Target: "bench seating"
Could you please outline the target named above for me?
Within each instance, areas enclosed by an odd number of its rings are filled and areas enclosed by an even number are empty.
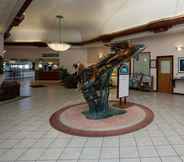
[[[0,86],[0,101],[2,101],[14,98],[20,96],[20,83],[17,81],[3,81],[3,82]]]

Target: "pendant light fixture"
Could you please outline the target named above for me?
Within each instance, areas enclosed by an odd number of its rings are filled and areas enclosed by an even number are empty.
[[[48,47],[55,51],[62,52],[62,51],[66,51],[71,48],[71,45],[66,43],[64,43],[62,35],[62,23],[64,19],[64,17],[60,15],[57,15],[56,17],[58,20],[59,34],[59,42],[48,43]]]

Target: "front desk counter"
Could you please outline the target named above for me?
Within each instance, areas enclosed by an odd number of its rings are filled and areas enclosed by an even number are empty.
[[[41,71],[36,71],[36,80],[60,80],[60,72],[58,71],[51,71],[47,72]]]
[[[184,78],[175,78],[174,81],[174,94],[184,94]]]

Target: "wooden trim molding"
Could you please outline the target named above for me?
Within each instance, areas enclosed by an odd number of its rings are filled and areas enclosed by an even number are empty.
[[[159,71],[159,59],[164,58],[171,58],[171,64],[172,70],[171,68],[172,72],[171,71],[172,75],[172,79],[171,77],[172,83],[172,94],[174,91],[174,87],[173,83],[174,75],[174,56],[172,55],[167,55],[163,56],[157,56],[156,59],[156,82],[157,86],[156,84],[157,90],[157,92],[159,92],[158,87],[159,77],[158,79]]]
[[[177,25],[184,24],[184,17],[182,14],[181,16],[177,16],[169,18],[157,20],[158,21],[153,21],[149,23],[145,24],[135,27],[124,30],[119,31],[108,34],[101,35],[97,37],[87,40],[79,42],[67,42],[70,43],[71,45],[80,46],[87,45],[93,43],[100,42],[107,43],[116,38],[128,36],[134,34],[136,34],[146,32],[151,32],[156,33],[165,32]],[[23,45],[30,46],[40,44],[40,43],[42,44],[45,42],[23,42],[15,43],[9,42],[11,43],[6,43],[6,45]],[[19,17],[21,16],[21,12],[22,14],[30,4],[33,1],[31,0],[27,0],[18,14],[18,18]],[[16,17],[5,35],[7,35],[13,26],[14,23],[15,25]],[[46,46],[46,43],[45,44]]]
[[[46,42],[5,42],[5,46],[27,46],[42,47],[48,47],[48,46]],[[71,42],[65,42],[73,46],[80,46],[78,44]]]
[[[158,33],[167,31],[171,28],[177,25],[183,24],[184,22],[184,17],[183,15],[181,16],[173,17],[164,19],[156,20],[158,21],[153,21],[149,23],[132,28],[131,28],[117,32],[116,32],[109,34],[102,35],[92,39],[81,42],[78,42],[79,45],[86,45],[91,43],[100,42],[109,42],[114,39],[120,37],[128,36],[134,34],[142,33],[145,32],[149,32]]]
[[[25,0],[24,4],[22,6],[18,12],[15,16],[13,20],[6,31],[4,35],[5,39],[9,37],[10,36],[10,32],[13,27],[16,26],[20,25],[20,24],[24,19],[25,15],[24,17],[24,13],[28,7],[29,7],[33,0]]]
[[[29,46],[42,47],[47,47],[47,44],[43,42],[5,42],[5,46]]]

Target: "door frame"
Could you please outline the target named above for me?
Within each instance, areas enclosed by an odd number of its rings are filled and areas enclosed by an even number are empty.
[[[171,71],[172,78],[171,76],[172,88],[172,92],[171,92],[173,95],[174,89],[173,81],[174,77],[174,56],[172,55],[166,55],[164,56],[157,56],[156,59],[156,67],[157,71],[156,69],[157,73],[156,71],[157,75],[156,73],[157,80],[156,78],[157,82],[157,87],[156,85],[157,89],[157,93],[158,91],[158,84],[159,80],[158,76],[159,72],[159,59],[162,58],[171,58],[171,65],[172,69],[171,67],[172,73]]]

